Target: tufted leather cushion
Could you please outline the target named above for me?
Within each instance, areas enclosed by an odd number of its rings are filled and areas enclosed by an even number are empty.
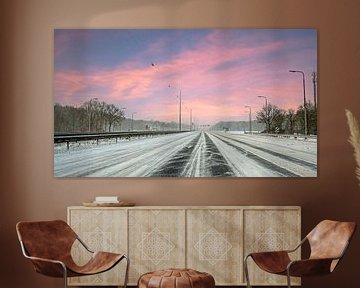
[[[215,287],[215,281],[212,275],[204,272],[200,272],[195,270],[189,269],[168,269],[164,270],[161,270],[144,274],[139,278],[138,284],[138,288],[211,288]]]

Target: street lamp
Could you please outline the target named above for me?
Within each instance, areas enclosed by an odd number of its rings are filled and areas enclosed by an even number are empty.
[[[182,129],[181,124],[181,110],[182,106],[181,99],[181,90],[180,88],[179,95],[179,131],[181,132]]]
[[[314,102],[315,112],[317,109],[317,73],[314,71],[312,74],[313,85],[314,93],[313,91]]]
[[[267,97],[265,96],[260,95],[256,97],[263,98],[265,99],[265,119],[266,129],[266,133],[268,133],[268,104]]]
[[[189,113],[189,131],[192,131],[192,109],[188,107],[185,105],[185,111],[186,109]]]
[[[120,110],[121,113],[120,116],[121,114],[119,123],[121,124],[119,124],[120,132],[122,131],[122,127],[121,122],[122,120],[125,119],[125,113],[126,107],[121,107]],[[121,120],[121,116],[124,118],[122,119]]]
[[[89,102],[88,109],[88,132],[91,132],[91,117],[92,101],[96,101],[99,99],[97,98],[91,98]]]
[[[136,112],[132,112],[131,125],[131,131],[133,131],[133,118],[134,114],[138,113]]]
[[[192,131],[192,109],[190,109],[190,131]]]
[[[305,75],[303,71],[299,70],[289,70],[289,72],[294,73],[300,73],[302,74],[303,84],[303,93],[304,109],[304,123],[305,127],[304,129],[305,137],[306,137],[308,133],[307,130],[307,112],[306,103],[305,86]]]
[[[179,91],[179,97],[178,95],[179,99],[179,129],[180,133],[182,129],[181,126],[182,126],[181,123],[182,118],[181,115],[182,109],[181,94],[181,88]],[[167,86],[170,88],[173,86],[169,85]]]
[[[252,133],[252,125],[251,121],[252,123],[251,110],[251,106],[246,105],[243,107],[248,108],[249,108],[249,129],[251,135]]]

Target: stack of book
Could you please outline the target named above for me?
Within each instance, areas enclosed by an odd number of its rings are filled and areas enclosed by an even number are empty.
[[[90,202],[85,202],[84,201],[83,206],[90,207],[126,207],[135,206],[135,202],[120,201],[117,196],[97,196],[94,201]]]
[[[92,202],[94,203],[100,204],[115,203],[119,203],[118,197],[116,196],[99,196],[94,199],[96,200]]]

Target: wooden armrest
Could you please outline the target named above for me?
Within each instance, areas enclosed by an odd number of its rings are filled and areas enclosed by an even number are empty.
[[[332,265],[333,261],[338,261],[338,258],[321,258],[317,259],[306,259],[293,261],[288,264],[287,269],[288,270],[290,275],[293,276],[299,276],[297,277],[308,276],[326,274],[328,274],[332,272]]]

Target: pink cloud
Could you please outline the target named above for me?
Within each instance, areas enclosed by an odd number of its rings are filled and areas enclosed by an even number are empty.
[[[55,102],[59,101],[60,103],[76,104],[74,97],[76,93],[90,86],[91,84],[89,77],[76,71],[67,71],[65,72],[55,73],[54,86]]]
[[[215,31],[202,43],[192,50],[187,50],[175,56],[166,62],[142,68],[139,62],[133,61],[126,62],[114,69],[93,71],[88,73],[80,73],[73,71],[58,71],[55,75],[55,99],[63,103],[76,103],[76,99],[90,99],[91,87],[96,87],[97,96],[103,101],[122,105],[132,111],[137,111],[137,117],[170,121],[178,121],[178,105],[176,96],[181,88],[185,107],[191,107],[199,121],[211,122],[239,117],[239,120],[247,120],[248,112],[243,106],[248,105],[254,107],[254,113],[261,108],[264,102],[256,95],[267,95],[270,102],[280,106],[285,109],[297,107],[301,102],[301,79],[294,75],[288,75],[288,69],[300,64],[289,59],[289,63],[284,63],[275,58],[266,58],[266,55],[273,53],[284,47],[285,43],[280,41],[274,41],[262,46],[252,47],[228,45],[222,41],[220,35]],[[155,43],[146,53],[152,53],[154,49],[164,49],[164,42]],[[241,65],[231,65],[240,60]],[[172,89],[167,88],[170,83]],[[263,61],[257,61],[261,57]]]

